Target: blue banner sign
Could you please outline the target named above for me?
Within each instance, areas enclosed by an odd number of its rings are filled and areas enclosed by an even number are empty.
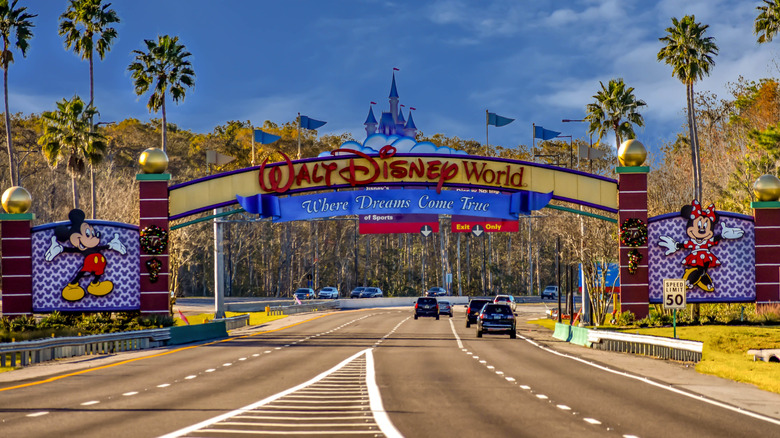
[[[281,222],[352,215],[385,214],[448,214],[507,219],[518,219],[520,215],[526,215],[547,205],[552,197],[552,193],[541,193],[522,191],[509,194],[477,193],[444,190],[440,194],[433,190],[403,190],[373,191],[360,190],[280,197],[275,195],[259,194],[247,197],[237,196],[238,203],[248,212],[266,218],[271,218],[273,222]]]

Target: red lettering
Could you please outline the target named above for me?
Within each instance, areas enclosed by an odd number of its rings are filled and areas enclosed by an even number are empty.
[[[303,164],[300,168],[296,177],[296,184],[300,186],[301,184],[304,180],[309,183],[311,184],[311,180],[307,165]]]
[[[393,178],[401,179],[406,178],[408,174],[407,170],[405,166],[408,162],[407,160],[399,160],[390,163],[390,169],[391,169],[390,173]]]
[[[346,149],[340,149],[330,152],[335,155],[336,152],[343,151],[349,152],[367,160],[371,166],[371,168],[366,166],[356,165],[354,159],[350,159],[349,166],[339,171],[340,175],[353,186],[369,184],[377,179],[380,174],[379,164],[371,157],[359,151]],[[359,172],[366,177],[361,179],[358,175]]]
[[[439,181],[437,185],[437,193],[441,193],[441,190],[443,186],[444,182],[452,179],[456,176],[458,172],[458,168],[457,164],[445,162],[440,173]]]
[[[511,185],[517,187],[522,187],[523,185],[523,177],[524,167],[521,167],[519,172],[514,173],[511,177],[510,182]],[[518,177],[519,181],[515,182],[516,177]]]
[[[417,165],[413,162],[410,163],[409,174],[410,177],[416,176],[413,174],[417,174],[415,175],[420,178],[424,177],[425,173],[425,166],[422,160],[423,159],[418,159]]]
[[[481,163],[482,165],[481,169],[477,170],[477,163],[465,161],[463,162],[464,168],[466,175],[466,179],[470,181],[472,180],[472,176],[476,176],[476,181],[479,181],[486,166],[486,163]],[[469,171],[469,163],[471,166],[471,171]]]
[[[433,180],[439,177],[439,167],[442,163],[438,160],[433,160],[428,163],[427,178],[431,180]]]
[[[338,167],[336,163],[323,163],[322,167],[325,169],[325,182],[326,186],[330,187],[332,183],[331,182],[331,176],[332,172],[336,171]]]
[[[270,186],[266,186],[265,181],[265,169],[268,159],[266,158],[260,167],[259,176],[259,180],[261,187],[264,191],[282,193],[287,191],[291,186],[295,178],[295,172],[291,161],[287,155],[281,152],[279,153],[285,158],[287,173],[287,184],[281,187],[282,173],[282,166],[276,166],[270,169],[268,176]]]

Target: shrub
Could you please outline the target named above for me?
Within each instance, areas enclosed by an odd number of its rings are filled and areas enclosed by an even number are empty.
[[[628,311],[626,311],[617,316],[617,325],[620,326],[629,326],[634,324],[635,322],[635,316],[632,312]]]

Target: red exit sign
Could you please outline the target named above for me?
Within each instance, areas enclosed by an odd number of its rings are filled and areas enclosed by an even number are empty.
[[[519,232],[519,221],[503,220],[493,220],[476,217],[460,216],[452,215],[451,230],[454,233],[470,233],[475,225],[479,225],[483,227],[484,232]]]

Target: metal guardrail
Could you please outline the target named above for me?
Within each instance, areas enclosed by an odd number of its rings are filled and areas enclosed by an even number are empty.
[[[290,305],[288,306],[280,306],[270,307],[268,314],[271,315],[288,315],[302,313],[322,311],[327,311],[339,308],[339,303],[337,301],[331,301],[312,303]]]
[[[243,314],[245,315],[240,315],[232,317],[227,318],[215,319],[212,321],[225,321],[226,330],[230,331],[242,327],[249,325],[249,314]]]
[[[46,361],[83,355],[98,354],[107,354],[119,352],[146,349],[163,345],[166,340],[170,339],[169,329],[163,329],[143,330],[127,332],[73,337],[53,338],[0,344],[0,366],[9,366],[14,367],[18,365],[25,366]]]
[[[673,360],[691,362],[698,362],[702,359],[703,343],[698,341],[683,340],[670,338],[625,333],[602,330],[589,329],[588,334],[588,340],[592,348],[603,350],[622,352],[644,355]]]

